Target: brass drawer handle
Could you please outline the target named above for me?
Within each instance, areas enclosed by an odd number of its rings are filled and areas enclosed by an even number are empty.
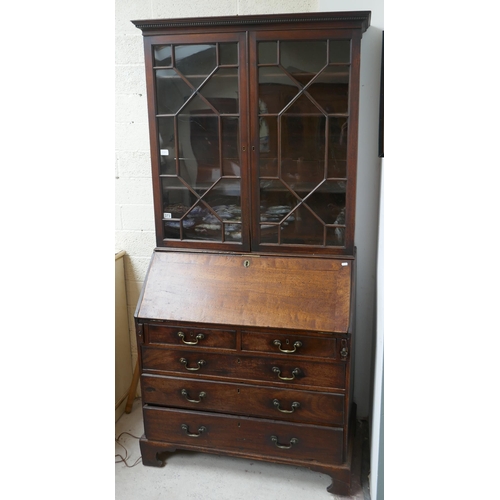
[[[182,396],[184,396],[187,401],[193,403],[200,403],[202,399],[206,396],[206,393],[203,391],[199,393],[199,398],[198,400],[190,399],[188,393],[186,389],[182,389],[181,392]]]
[[[273,343],[274,345],[278,346],[280,351],[284,353],[292,353],[296,352],[297,348],[301,347],[303,342],[297,341],[293,344],[294,349],[292,350],[281,349],[281,341],[279,340],[274,340]]]
[[[205,363],[205,361],[204,360],[200,360],[197,362],[198,366],[198,367],[195,368],[187,366],[188,361],[184,358],[180,358],[180,364],[181,362],[184,366],[185,365],[186,370],[193,371],[198,371]]]
[[[186,335],[182,332],[178,332],[178,336],[184,344],[189,345],[194,345],[198,344],[198,341],[203,339],[204,337],[204,335],[200,333],[201,334],[196,335],[196,341],[192,342],[193,341],[188,341],[184,340],[185,336]]]
[[[189,428],[187,424],[182,424],[181,427],[184,432],[190,437],[194,437],[195,438],[200,437],[203,432],[206,432],[206,427],[202,426],[200,426],[198,430],[198,434],[191,433],[189,432]]]
[[[278,410],[279,411],[283,413],[294,413],[295,409],[297,409],[300,407],[300,403],[298,402],[293,402],[291,406],[292,409],[290,410],[285,410],[280,408],[280,403],[278,399],[274,399],[273,402],[273,404]]]
[[[289,445],[282,445],[278,443],[278,439],[277,436],[272,435],[271,438],[272,442],[274,442],[276,447],[280,448],[281,449],[289,449],[294,445],[298,443],[298,439],[296,438],[292,438]]]
[[[285,381],[290,381],[295,379],[295,375],[296,376],[300,374],[300,370],[299,368],[295,368],[292,372],[292,377],[282,377],[281,374],[281,370],[277,367],[273,367],[272,370],[273,372],[278,374],[278,378]]]

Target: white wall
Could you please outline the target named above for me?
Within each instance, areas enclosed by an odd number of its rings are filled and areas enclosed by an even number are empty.
[[[358,171],[355,242],[357,249],[358,278],[357,283],[357,307],[355,341],[356,355],[354,379],[354,398],[358,406],[358,414],[364,418],[370,414],[370,398],[372,383],[373,342],[376,326],[376,312],[375,307],[378,228],[381,162],[378,156],[379,105],[380,91],[380,76],[384,5],[383,0],[319,0],[318,9],[324,11],[344,11],[367,10],[372,11],[370,28],[363,34],[361,54],[360,115],[358,158]]]
[[[358,307],[357,316],[355,381],[354,398],[358,405],[358,414],[365,417],[369,415],[370,398],[372,338],[375,326],[375,289],[380,167],[377,155],[378,125],[378,111],[383,0],[331,0],[276,0],[272,2],[260,0],[220,0],[216,3],[204,2],[117,0],[116,5],[116,244],[116,250],[126,250],[126,277],[130,323],[133,329],[133,314],[152,251],[155,245],[152,190],[151,181],[142,33],[129,22],[136,19],[200,16],[235,15],[319,11],[372,10],[372,25],[363,36],[361,63],[360,123],[359,135],[357,216],[355,237],[358,250]],[[136,341],[132,330],[133,364],[136,357]]]

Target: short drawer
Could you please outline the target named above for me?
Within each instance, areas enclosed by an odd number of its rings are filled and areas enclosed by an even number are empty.
[[[143,403],[196,410],[243,415],[268,418],[293,422],[299,422],[326,425],[344,425],[344,409],[345,395],[339,394],[307,391],[270,387],[262,387],[258,386],[183,378],[148,375],[141,375],[141,391]]]
[[[178,325],[168,325],[148,324],[146,332],[146,342],[152,344],[160,344],[175,345],[195,347],[208,347],[232,349],[236,349],[236,332],[233,330],[227,330],[207,328],[197,328]]]
[[[252,332],[242,331],[242,351],[256,351],[277,354],[311,356],[315,357],[336,359],[337,355],[337,339],[334,337],[319,337],[303,335],[278,333],[268,333]]]
[[[142,369],[146,372],[160,372],[199,376],[204,377],[221,377],[244,382],[261,381],[271,384],[285,385],[290,387],[299,386],[310,386],[344,390],[346,383],[346,362],[327,362],[311,361],[281,357],[240,356],[228,354],[221,354],[204,351],[171,350],[157,347],[142,346]]]
[[[343,460],[343,428],[278,422],[272,420],[223,415],[201,412],[153,407],[145,405],[143,409],[145,434],[147,439],[171,444],[193,450],[230,451],[264,456],[268,459],[273,457],[294,460],[312,461],[323,464],[340,464]]]

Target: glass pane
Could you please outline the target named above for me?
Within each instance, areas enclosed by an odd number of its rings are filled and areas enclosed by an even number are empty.
[[[285,218],[296,205],[297,199],[286,187],[281,181],[275,180],[261,180],[260,185],[260,222],[280,222]]]
[[[208,101],[207,101],[200,96],[197,92],[196,94],[188,103],[182,110],[183,113],[194,114],[215,114],[215,111]]]
[[[309,86],[307,90],[310,94],[326,113],[332,114],[337,113],[348,113],[348,107],[349,71],[349,67],[337,66],[329,66],[323,71],[318,76],[313,83]]]
[[[323,245],[323,237],[324,225],[302,204],[288,217],[284,220],[281,226],[281,243],[286,244],[296,244],[319,245]]]
[[[238,68],[226,68],[224,69],[218,69],[203,86],[200,90],[200,94],[206,98],[219,113],[239,113],[238,98]]]
[[[326,119],[323,115],[319,116],[289,116],[286,114],[281,117],[281,145],[282,161],[289,159],[297,161],[299,158],[305,161],[320,161],[324,160],[325,154],[325,131]]]
[[[180,231],[181,221],[173,221],[167,220],[165,221],[164,222],[164,238],[180,240]]]
[[[232,220],[241,220],[241,204],[240,179],[222,179],[206,193],[203,199],[219,216],[221,219]]]
[[[258,64],[277,64],[277,42],[262,42],[258,43]]]
[[[191,116],[183,114],[179,115],[178,122],[179,147],[181,152],[181,156],[185,170],[180,172],[185,181],[194,188],[203,191],[219,178],[221,174],[220,168],[219,147],[219,120],[217,116]]]
[[[263,67],[259,68],[259,93],[260,113],[278,113],[297,95],[299,88],[282,69],[277,66],[275,67]]]
[[[317,187],[324,179],[324,161],[312,160],[313,161],[302,160],[300,157],[297,161],[287,158],[282,160],[281,171],[281,178],[302,198]]]
[[[238,65],[238,43],[220,43],[219,48],[220,65]]]
[[[260,144],[259,165],[260,176],[267,176],[278,177],[278,164],[277,160],[278,154],[278,121],[277,117],[269,116],[259,116],[259,140]],[[261,105],[261,110],[264,109]]]
[[[216,67],[216,45],[203,45],[183,45],[175,46],[175,67],[197,88]]]
[[[345,227],[327,227],[326,234],[327,241],[327,245],[334,246],[345,246]]]
[[[241,176],[241,169],[239,153],[239,117],[221,117],[222,137],[222,159],[223,163],[222,168],[222,175],[227,176]]]
[[[241,241],[242,237],[242,231],[241,224],[232,223],[230,224],[224,224],[224,232],[225,240],[228,241]]]
[[[306,94],[302,94],[293,102],[287,110],[286,113],[293,114],[315,114],[317,115],[322,113],[321,109],[317,106],[313,102]]]
[[[350,40],[330,40],[330,48],[329,63],[350,63]]]
[[[183,220],[184,238],[191,239],[197,239],[217,241],[222,241],[222,224],[219,218],[202,202],[200,202],[188,213],[186,218]]]
[[[160,180],[162,181],[163,203],[163,219],[179,219],[195,204],[198,198],[176,177],[164,177]]]
[[[160,174],[176,175],[176,167],[175,162],[176,158],[174,128],[174,117],[167,117],[165,118],[159,118],[158,121],[159,137],[158,137],[160,149]]]
[[[323,184],[313,193],[309,197],[306,202],[310,209],[316,214],[327,224],[343,224],[341,212],[345,210],[346,198],[346,183],[344,182],[327,181]]]
[[[168,69],[166,70],[157,70],[156,75],[157,112],[159,114],[175,114],[192,94],[193,90],[186,82],[184,82],[174,69]]]
[[[280,43],[280,61],[282,66],[295,78],[301,83],[305,84],[327,64],[327,49],[326,40],[322,41],[293,41]]]
[[[348,122],[347,118],[341,118],[329,117],[329,125],[328,164],[328,178],[346,178],[347,174],[347,136]]]
[[[172,66],[172,49],[171,45],[164,45],[160,46],[154,46],[154,62],[155,66]]]
[[[271,224],[260,224],[260,241],[263,243],[267,243],[276,244],[280,241],[278,239],[280,228],[280,226],[276,224]]]

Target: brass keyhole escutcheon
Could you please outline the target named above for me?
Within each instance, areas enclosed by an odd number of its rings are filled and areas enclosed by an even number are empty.
[[[244,267],[247,268],[250,266],[250,262],[249,260],[245,260],[243,263]]]

